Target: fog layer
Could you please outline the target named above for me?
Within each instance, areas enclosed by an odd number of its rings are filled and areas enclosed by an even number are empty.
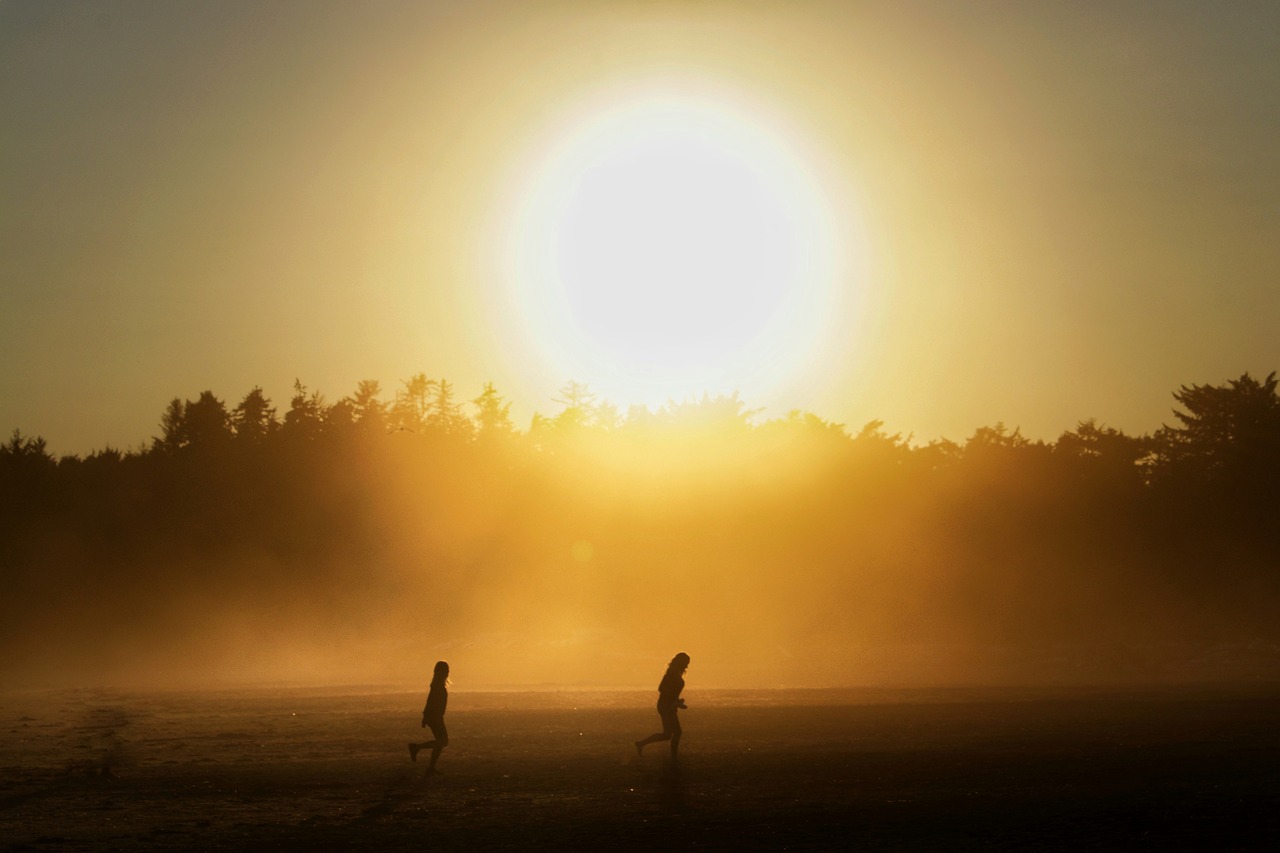
[[[689,678],[707,686],[1029,683],[1247,678],[1280,674],[1274,611],[1279,598],[1280,414],[1274,375],[1262,382],[1247,376],[1221,386],[1195,386],[1177,391],[1178,422],[1153,436],[1131,437],[1088,420],[1052,443],[1031,442],[1001,425],[979,428],[965,441],[918,445],[875,422],[853,432],[808,413],[760,423],[740,399],[724,397],[620,414],[571,384],[562,411],[518,432],[491,386],[468,408],[454,402],[450,384],[416,377],[385,403],[373,382],[334,405],[301,387],[283,418],[256,390],[231,409],[212,394],[173,403],[162,419],[162,435],[145,451],[53,459],[41,441],[15,434],[0,454],[3,678],[14,683],[152,680],[171,685],[254,681],[424,683],[437,658],[451,661],[455,682],[474,688],[512,686],[652,686],[676,650],[693,656]]]

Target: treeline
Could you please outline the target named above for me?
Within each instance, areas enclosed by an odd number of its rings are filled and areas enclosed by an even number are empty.
[[[804,411],[764,420],[735,394],[622,412],[575,382],[561,390],[558,411],[517,430],[508,403],[491,384],[464,402],[447,380],[413,376],[388,398],[370,381],[335,402],[299,383],[283,412],[256,387],[232,407],[209,391],[171,403],[160,416],[159,435],[143,448],[54,458],[42,439],[15,433],[0,449],[0,558],[5,576],[0,644],[10,671],[196,669],[387,673],[452,648],[491,680],[620,683],[644,669],[649,648],[696,647],[725,684],[1257,676],[1280,673],[1274,615],[1280,588],[1280,398],[1275,373],[1177,389],[1173,424],[1137,437],[1090,420],[1046,443],[1001,425],[979,427],[967,440],[917,443],[874,420],[855,432]]]

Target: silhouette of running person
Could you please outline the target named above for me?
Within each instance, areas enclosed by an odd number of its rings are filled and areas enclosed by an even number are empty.
[[[422,749],[431,748],[431,755],[426,772],[429,775],[436,773],[436,764],[442,751],[449,743],[444,717],[448,698],[447,686],[449,682],[449,664],[442,660],[435,664],[433,676],[423,713],[421,727],[429,727],[434,736],[434,740],[418,743],[409,743],[408,748],[411,759],[416,762],[418,753]]]
[[[670,741],[671,759],[673,765],[678,764],[678,748],[682,733],[681,727],[678,717],[678,710],[687,707],[680,695],[685,685],[683,675],[690,663],[690,656],[681,651],[672,658],[658,687],[659,697],[657,703],[657,710],[663,723],[663,731],[634,742],[637,752],[642,755],[643,747],[653,742]]]

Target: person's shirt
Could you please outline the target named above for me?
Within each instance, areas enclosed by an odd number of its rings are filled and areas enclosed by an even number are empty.
[[[443,717],[446,709],[448,696],[446,687],[442,684],[432,683],[424,709],[423,716],[429,718],[434,717],[439,718]]]
[[[660,705],[669,706],[675,706],[685,685],[683,677],[679,673],[668,672],[661,681],[658,687]]]

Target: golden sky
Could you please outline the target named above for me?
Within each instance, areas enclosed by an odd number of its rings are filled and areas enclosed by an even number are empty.
[[[875,417],[923,442],[1000,421],[1049,440],[1089,416],[1134,433],[1159,427],[1179,386],[1280,369],[1280,6],[1264,3],[377,2],[68,3],[6,0],[0,11],[0,428],[45,436],[56,454],[135,446],[153,436],[166,401],[211,389],[231,406],[257,384],[283,409],[295,377],[335,399],[376,378],[388,393],[417,371],[451,379],[465,399],[492,380],[525,422],[573,378],[620,404],[733,388],[771,417],[799,407],[856,427]]]

